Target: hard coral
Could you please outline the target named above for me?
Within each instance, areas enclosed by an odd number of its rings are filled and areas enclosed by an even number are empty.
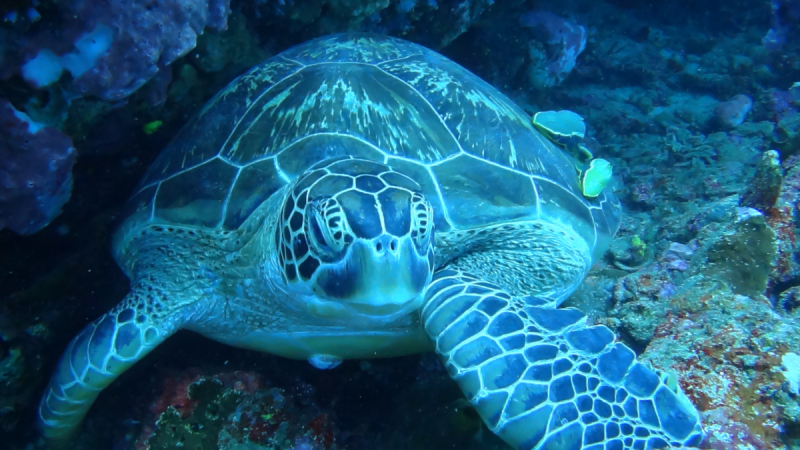
[[[47,126],[32,120],[24,113],[18,111],[6,100],[0,99],[0,229],[7,227],[20,234],[32,234],[44,227],[60,214],[60,209],[70,196],[72,188],[71,170],[75,159],[75,150],[70,139],[56,128]]]
[[[169,0],[156,3],[146,0],[112,0],[102,3],[86,0],[58,1],[61,29],[47,28],[24,40],[25,57],[20,69],[22,75],[34,87],[42,87],[58,80],[63,70],[69,71],[73,77],[72,88],[77,94],[97,96],[107,100],[118,100],[128,96],[178,58],[186,54],[195,47],[197,38],[206,27],[216,30],[225,30],[230,0]]]

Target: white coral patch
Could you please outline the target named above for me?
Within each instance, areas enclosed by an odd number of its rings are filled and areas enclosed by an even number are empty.
[[[795,394],[800,394],[800,355],[790,352],[783,355],[782,359],[783,373],[790,386],[791,391]]]

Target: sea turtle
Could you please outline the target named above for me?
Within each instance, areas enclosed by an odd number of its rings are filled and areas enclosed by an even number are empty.
[[[463,68],[432,51],[398,39],[378,35],[344,34],[317,39],[283,52],[236,79],[207,104],[163,151],[135,190],[113,243],[114,256],[131,281],[131,293],[115,308],[90,324],[68,345],[40,404],[39,420],[45,436],[57,441],[72,434],[101,390],[180,327],[224,343],[311,362],[318,367],[332,367],[345,358],[387,357],[436,350],[454,379],[490,429],[515,448],[637,448],[697,444],[702,437],[697,412],[679,389],[644,364],[604,326],[591,326],[576,308],[555,309],[583,280],[593,261],[605,251],[620,222],[620,205],[610,192],[589,199],[581,194],[572,160],[534,129],[528,116],[505,96]]]

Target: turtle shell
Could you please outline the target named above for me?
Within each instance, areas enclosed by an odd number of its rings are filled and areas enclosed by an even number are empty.
[[[588,200],[581,193],[574,163],[531,125],[530,117],[499,91],[447,58],[413,43],[381,35],[343,34],[316,39],[285,51],[250,70],[223,89],[176,136],[149,169],[132,196],[120,233],[125,235],[151,223],[172,224],[235,231],[259,205],[314,164],[325,159],[350,155],[384,163],[416,180],[433,206],[437,232],[536,218],[570,226],[593,248],[604,246],[619,226],[619,204],[609,192]]]

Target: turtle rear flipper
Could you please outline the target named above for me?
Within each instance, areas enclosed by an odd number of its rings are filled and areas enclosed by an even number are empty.
[[[40,404],[38,415],[39,426],[47,439],[54,441],[63,441],[70,438],[101,391],[126,370],[166,339],[174,330],[158,326],[147,316],[133,308],[141,299],[132,292],[120,305],[87,326],[69,343],[51,379]]]
[[[449,374],[455,380],[491,430],[516,449],[551,448],[654,448],[692,446],[700,444],[702,433],[698,413],[680,390],[675,391],[668,386],[667,380],[637,361],[632,350],[620,343],[614,343],[614,334],[605,326],[588,326],[584,315],[574,308],[556,309],[539,307],[514,299],[500,288],[463,273],[447,270],[436,274],[428,292],[422,318],[426,331],[436,344],[436,350],[443,358]]]

